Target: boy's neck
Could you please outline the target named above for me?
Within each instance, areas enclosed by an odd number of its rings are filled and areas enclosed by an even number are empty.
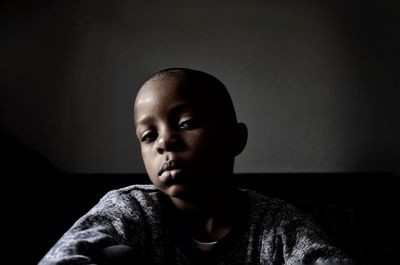
[[[233,199],[236,197],[237,189],[231,187],[227,188],[208,190],[197,196],[189,198],[184,198],[170,197],[171,200],[176,209],[182,213],[199,216],[206,216],[213,215],[227,208],[227,206],[231,204]]]
[[[171,198],[172,202],[188,228],[190,229],[194,238],[200,241],[216,241],[224,237],[229,231],[235,220],[235,213],[234,208],[238,199],[237,189],[225,189],[224,190],[212,191],[208,192],[205,196],[198,200],[187,200],[179,198]]]

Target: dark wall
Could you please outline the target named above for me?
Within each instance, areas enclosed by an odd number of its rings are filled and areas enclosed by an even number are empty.
[[[237,109],[239,119],[249,126],[249,141],[244,153],[237,158],[236,172],[320,172],[399,171],[400,160],[399,77],[396,66],[399,59],[399,20],[395,1],[229,1],[173,2],[103,1],[43,1],[1,1],[1,50],[0,81],[1,129],[20,144],[37,152],[49,160],[51,164],[68,172],[91,173],[144,173],[131,122],[131,102],[140,84],[150,73],[165,67],[182,66],[197,68],[213,73],[225,83],[230,90]]]

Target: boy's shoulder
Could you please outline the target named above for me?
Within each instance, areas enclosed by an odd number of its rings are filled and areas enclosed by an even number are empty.
[[[136,185],[132,185],[124,187],[114,190],[116,192],[122,194],[128,194],[132,192],[145,193],[156,193],[160,192],[154,185],[150,184],[134,184]]]
[[[132,185],[112,190],[107,192],[100,200],[100,204],[104,204],[106,203],[116,205],[127,205],[132,206],[135,204],[143,205],[144,204],[149,204],[149,202],[156,203],[159,201],[161,192],[153,185],[147,184],[140,184],[138,185]]]
[[[136,185],[132,185],[112,190],[108,192],[107,193],[104,197],[123,197],[140,198],[150,196],[157,196],[161,193],[160,192],[154,185],[150,184],[134,184]]]
[[[270,197],[264,194],[257,191],[246,189],[239,189],[247,198],[249,202],[250,213],[253,217],[257,216],[265,220],[270,221],[271,218],[275,220],[280,220],[298,218],[308,218],[308,215],[304,213],[299,209],[288,202],[284,200],[278,198]]]
[[[281,208],[287,208],[285,207],[291,208],[295,208],[291,204],[281,199],[273,197],[271,197],[263,193],[253,190],[249,189],[239,188],[240,192],[246,196],[250,201],[250,203],[259,206],[263,205],[266,206]]]
[[[146,193],[157,192],[158,190],[154,185],[150,184],[133,184],[135,185],[131,185],[114,189],[109,191],[108,193],[124,194],[128,194],[131,192],[141,192]]]
[[[112,190],[106,193],[94,207],[89,211],[89,215],[99,215],[110,214],[116,217],[128,216],[140,218],[143,214],[148,216],[152,215],[153,216],[161,213],[162,196],[160,191],[152,185],[132,185],[129,186]]]

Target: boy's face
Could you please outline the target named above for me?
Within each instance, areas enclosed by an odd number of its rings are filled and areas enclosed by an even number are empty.
[[[216,100],[212,100],[211,94],[208,89],[196,88],[175,76],[167,76],[160,80],[154,80],[146,82],[139,92],[135,102],[134,113],[137,137],[140,143],[142,157],[148,174],[153,184],[162,191],[171,197],[184,198],[190,198],[202,193],[215,186],[227,175],[232,172],[232,165],[233,157],[229,152],[227,136],[228,130],[217,123]]]

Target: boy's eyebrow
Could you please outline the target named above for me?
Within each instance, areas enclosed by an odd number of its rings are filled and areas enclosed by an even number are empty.
[[[136,123],[135,124],[136,127],[141,125],[145,125],[150,123],[153,122],[154,119],[152,118],[154,117],[148,116],[140,120]]]
[[[180,113],[187,109],[191,109],[193,108],[192,104],[188,103],[184,102],[186,103],[181,103],[171,108],[170,113],[173,115],[179,114]],[[135,125],[136,127],[149,124],[153,122],[154,120],[155,119],[151,116],[147,116],[135,123]]]
[[[182,112],[187,109],[193,109],[193,105],[189,103],[183,103],[179,104],[175,106],[171,109],[171,113],[174,114],[178,114]]]

